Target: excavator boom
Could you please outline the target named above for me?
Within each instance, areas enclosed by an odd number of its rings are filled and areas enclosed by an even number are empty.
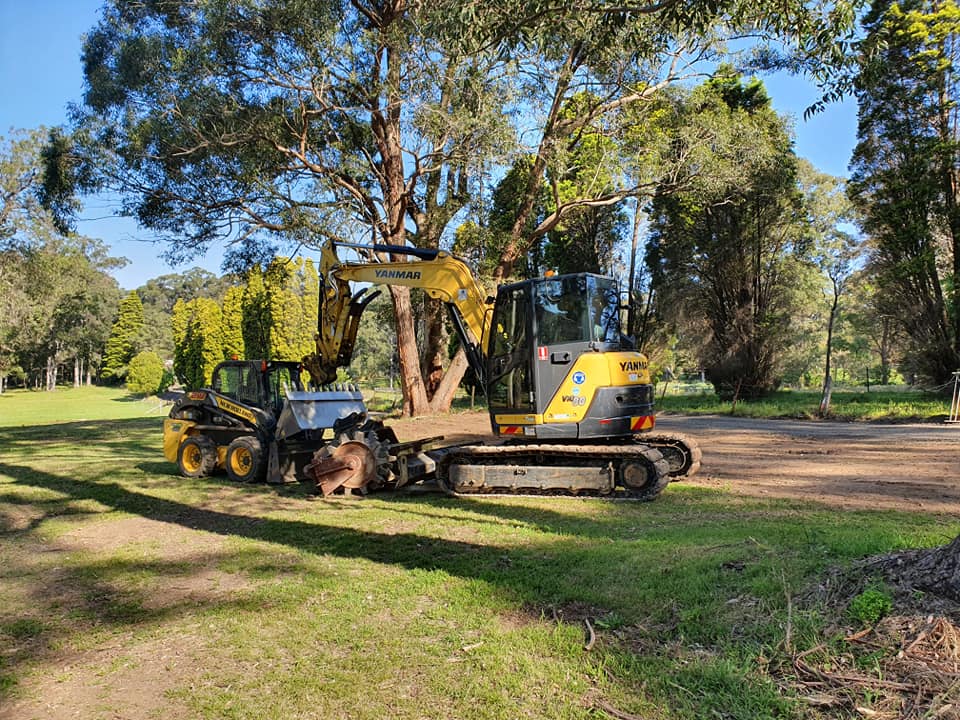
[[[440,300],[447,308],[474,372],[482,382],[485,372],[483,341],[487,338],[493,301],[480,287],[468,265],[462,260],[444,251],[400,246],[330,242],[323,248],[319,270],[321,284],[315,353],[303,359],[304,364],[320,384],[334,382],[338,367],[350,365],[361,313],[379,292],[367,290],[352,294],[350,282],[369,283],[373,285],[397,285],[422,289],[432,298]],[[338,246],[371,252],[375,259],[368,262],[341,262],[335,251]],[[414,260],[377,260],[382,256],[418,258]]]

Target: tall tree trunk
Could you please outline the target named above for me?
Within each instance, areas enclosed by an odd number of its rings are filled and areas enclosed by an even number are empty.
[[[89,360],[87,360],[85,369],[86,371],[86,386],[93,386],[93,380],[92,375],[91,364]]]
[[[430,402],[431,412],[441,413],[449,410],[458,387],[468,366],[468,362],[464,351],[461,347],[455,355],[450,364]]]
[[[443,363],[446,358],[446,345],[448,339],[444,323],[445,309],[440,302],[427,297],[424,303],[425,347],[421,362],[422,369],[427,395],[432,401],[440,385],[444,375]]]
[[[46,380],[46,391],[53,391],[56,389],[57,381],[57,373],[58,367],[56,358],[56,354],[50,354],[47,359],[45,374]]]
[[[822,394],[819,409],[819,415],[824,418],[829,414],[832,391],[832,373],[831,369],[832,347],[832,340],[840,293],[840,290],[836,278],[831,278],[833,286],[833,299],[829,316],[826,349],[825,370]]]
[[[399,371],[403,396],[402,413],[407,416],[413,416],[430,413],[429,402],[421,373],[409,288],[398,286],[390,286],[389,288],[393,302],[398,336]]]
[[[939,133],[944,147],[951,149],[943,155],[942,166],[942,190],[950,235],[949,242],[952,255],[952,271],[950,300],[952,321],[952,347],[955,362],[960,363],[960,204],[957,199],[960,194],[960,181],[956,164],[956,130],[953,124],[955,98],[951,98],[944,78],[939,89]],[[952,40],[948,38],[943,41],[948,43]],[[944,54],[950,49],[943,49]]]
[[[391,23],[403,12],[404,0],[395,0],[385,4],[381,9],[379,19],[381,42],[378,52],[379,59],[371,79],[372,87],[381,86],[385,77],[385,89],[371,107],[371,130],[381,159],[379,183],[382,191],[384,215],[377,229],[380,236],[388,245],[404,245],[406,241],[406,219],[409,201],[404,178],[404,163],[400,124],[403,101],[399,94],[401,76],[399,56],[392,45],[393,40],[389,36]],[[396,321],[401,384],[403,392],[402,414],[409,416],[429,413],[429,402],[422,374],[409,288],[390,286]]]
[[[633,300],[636,289],[636,269],[638,258],[638,251],[641,223],[641,201],[638,196],[635,203],[630,253],[628,286],[630,300],[628,304],[627,319],[627,335],[636,336],[636,308]]]
[[[78,388],[81,386],[82,368],[82,364],[81,360],[79,356],[74,356],[73,388]]]

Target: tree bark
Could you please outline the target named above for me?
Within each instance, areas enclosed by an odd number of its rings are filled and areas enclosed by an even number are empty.
[[[832,390],[831,360],[832,356],[832,341],[840,294],[840,289],[836,278],[831,278],[833,286],[833,299],[829,316],[826,348],[825,369],[824,379],[821,400],[819,408],[819,413],[820,417],[825,417],[829,414]]]
[[[627,336],[636,337],[636,310],[633,298],[636,291],[636,271],[641,223],[641,199],[636,197],[631,242],[628,287],[630,300],[628,304],[627,317]]]
[[[458,387],[468,366],[468,362],[464,351],[461,347],[455,355],[450,364],[430,402],[431,412],[438,413],[447,412],[450,408]]]
[[[880,572],[886,577],[897,584],[960,602],[960,535],[946,545],[926,550],[911,550],[881,557],[865,563],[865,570],[872,572]]]
[[[46,391],[53,391],[56,389],[57,381],[57,373],[58,367],[57,365],[56,354],[48,355],[45,372],[46,386]]]
[[[407,416],[421,415],[430,412],[429,402],[421,372],[414,328],[413,315],[409,288],[398,286],[389,286],[394,308],[397,327],[398,341],[399,371],[403,396],[402,413]]]

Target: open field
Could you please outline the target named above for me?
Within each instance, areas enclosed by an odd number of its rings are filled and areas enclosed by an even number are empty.
[[[436,494],[379,495],[363,500],[310,501],[301,487],[234,486],[222,476],[200,481],[181,479],[161,455],[159,414],[151,406],[102,391],[67,391],[44,410],[30,393],[0,397],[0,539],[0,719],[197,717],[212,718],[702,718],[863,717],[893,717],[889,686],[849,683],[849,692],[814,685],[802,670],[811,665],[826,677],[859,676],[889,681],[882,646],[862,653],[850,636],[862,626],[839,604],[819,592],[829,568],[892,549],[938,545],[960,533],[960,427],[750,423],[737,418],[664,418],[661,425],[700,437],[706,446],[701,476],[672,485],[653,503],[547,498],[451,498]],[[482,414],[397,422],[401,437],[442,434],[458,440],[486,430]],[[936,711],[951,701],[941,694],[920,709]],[[893,615],[916,612],[894,600]]]
[[[864,390],[835,390],[832,395],[830,418],[834,420],[876,422],[915,422],[944,421],[950,414],[950,399],[948,395],[924,392],[903,385],[868,392]],[[719,400],[715,393],[677,394],[664,393],[665,387],[661,385],[658,391],[657,406],[663,410],[693,414],[730,415],[742,417],[812,419],[817,417],[821,395],[819,391],[807,390],[781,390],[762,400],[732,402]]]

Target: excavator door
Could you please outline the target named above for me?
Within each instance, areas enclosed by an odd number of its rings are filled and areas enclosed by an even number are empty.
[[[500,287],[494,311],[487,372],[488,382],[488,399],[491,415],[505,416],[508,420],[514,416],[525,416],[526,420],[517,424],[532,423],[535,410],[535,396],[532,358],[534,353],[533,336],[531,286],[529,281]]]

